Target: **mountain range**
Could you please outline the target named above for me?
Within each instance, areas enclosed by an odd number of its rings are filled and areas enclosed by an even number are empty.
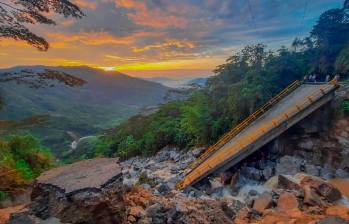
[[[162,85],[173,88],[189,88],[194,86],[203,87],[205,86],[208,79],[207,77],[191,78],[185,77],[187,78],[178,78],[158,77],[150,77],[152,78],[147,78],[146,80],[162,84]]]
[[[54,70],[64,72],[84,80],[88,83],[80,87],[70,87],[63,84],[57,83],[52,87],[48,87],[35,89],[28,86],[14,82],[6,82],[0,84],[0,96],[3,98],[4,104],[0,111],[0,120],[19,120],[34,116],[43,115],[48,115],[49,118],[43,123],[21,131],[33,134],[41,139],[43,144],[51,148],[56,154],[60,154],[70,144],[71,140],[67,132],[72,132],[79,136],[93,135],[104,129],[113,127],[129,117],[138,113],[150,106],[154,106],[166,102],[165,97],[171,89],[161,84],[141,79],[128,76],[118,72],[108,72],[101,70],[88,67],[57,67],[35,66],[23,66],[7,69],[0,69],[0,75],[6,72],[19,72],[24,69],[36,72],[46,69]]]

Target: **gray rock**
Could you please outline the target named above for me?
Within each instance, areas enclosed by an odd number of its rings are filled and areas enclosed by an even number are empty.
[[[39,219],[35,217],[30,215],[26,212],[22,212],[24,213],[18,213],[12,214],[8,223],[11,224],[38,224],[40,223]]]
[[[331,168],[323,167],[320,169],[320,176],[326,179],[332,179],[334,176],[334,172]]]
[[[314,165],[310,164],[306,164],[305,167],[305,172],[310,175],[315,176],[319,176],[320,174],[320,170]]]
[[[276,168],[276,175],[294,175],[298,173],[303,162],[302,160],[295,157],[289,156],[285,156],[280,159],[279,163],[277,163]]]
[[[182,169],[182,170],[187,168],[189,164],[184,162],[183,162],[179,164],[179,168]]]
[[[337,171],[336,169],[335,176],[338,178],[349,178],[349,173],[346,171],[342,169],[338,169]]]
[[[202,148],[197,148],[191,151],[192,156],[194,157],[198,157],[205,149],[205,148],[200,147]]]
[[[146,164],[140,161],[137,161],[133,163],[133,169],[137,171],[143,169],[146,165]]]
[[[194,191],[190,191],[188,194],[188,197],[193,197],[191,198],[195,197],[195,192]]]
[[[156,163],[166,161],[170,159],[170,156],[168,151],[164,150],[160,151],[154,158],[154,159]]]
[[[158,203],[156,203],[150,206],[146,209],[146,216],[150,218],[151,222],[149,223],[160,224],[167,223],[167,219],[168,219],[166,212],[166,210],[164,206]]]
[[[261,170],[255,169],[257,168],[249,167],[243,167],[242,169],[241,167],[240,173],[240,177],[242,177],[253,180],[257,181],[261,181],[262,179],[263,174],[262,174]]]
[[[170,151],[169,154],[169,158],[174,161],[177,162],[179,159],[180,155],[175,151]]]
[[[250,190],[248,193],[249,196],[254,196],[252,197],[257,196],[259,195],[258,191],[254,190]]]
[[[238,213],[242,208],[246,207],[246,205],[242,202],[241,201],[232,199],[233,200],[229,200],[224,203],[223,202],[222,208],[225,213],[229,218],[234,219],[235,219]]]
[[[141,187],[143,187],[145,189],[151,189],[151,186],[148,184],[142,184]]]
[[[349,224],[349,221],[347,221],[337,216],[331,216],[333,217],[328,217],[321,220],[316,223],[318,224]]]
[[[313,149],[314,145],[314,142],[310,139],[306,139],[302,141],[298,144],[298,147],[308,150],[309,150]]]
[[[170,188],[166,183],[162,183],[162,185],[161,183],[157,189],[158,190],[160,194],[165,194],[169,193],[171,189]]]
[[[271,167],[267,167],[262,171],[264,179],[267,180],[273,176],[273,168]]]

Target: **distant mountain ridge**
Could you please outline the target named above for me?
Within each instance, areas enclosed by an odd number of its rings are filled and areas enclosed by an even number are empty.
[[[150,77],[152,78],[147,78],[144,80],[148,80],[154,82],[159,83],[168,87],[175,88],[187,88],[195,86],[203,87],[205,86],[208,79],[207,77],[187,78],[189,77],[183,78],[178,78],[158,77]]]
[[[143,107],[154,106],[165,102],[164,98],[170,89],[160,84],[145,80],[128,76],[118,72],[106,72],[102,70],[86,67],[58,67],[36,66],[22,66],[9,69],[0,69],[0,74],[6,72],[19,72],[24,69],[30,69],[34,71],[39,71],[46,69],[61,71],[85,80],[88,83],[81,87],[69,87],[59,83],[54,86],[40,89],[34,89],[24,85],[19,85],[14,82],[0,83],[0,94],[4,99],[5,105],[0,111],[0,120],[18,120],[26,117],[44,114],[50,115],[49,121],[39,127],[32,128],[32,132],[44,140],[44,144],[51,147],[58,147],[53,150],[62,150],[64,145],[70,144],[70,139],[64,134],[68,131],[76,132],[82,136],[93,134],[102,129],[112,127],[131,116],[139,112]],[[63,138],[66,142],[63,144],[59,143]]]

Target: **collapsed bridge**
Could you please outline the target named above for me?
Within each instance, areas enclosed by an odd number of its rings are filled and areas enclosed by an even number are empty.
[[[209,175],[218,173],[227,170],[257,150],[315,111],[330,101],[335,97],[334,93],[338,86],[337,82],[334,80],[328,83],[306,83],[302,84],[299,80],[294,82],[269,101],[266,104],[224,135],[218,142],[210,147],[198,158],[190,165],[191,170],[186,175],[177,185],[177,189],[183,189],[196,183]]]

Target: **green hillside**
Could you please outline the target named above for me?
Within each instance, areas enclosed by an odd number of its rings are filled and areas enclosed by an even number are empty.
[[[46,114],[49,115],[49,119],[45,122],[37,126],[24,130],[20,132],[31,132],[38,137],[43,140],[44,145],[48,146],[57,154],[68,146],[72,140],[66,132],[71,131],[79,136],[92,135],[103,129],[112,127],[131,116],[139,112],[144,108],[148,106],[153,106],[164,102],[164,97],[169,89],[159,84],[135,78],[116,72],[107,72],[86,67],[48,67],[37,66],[33,67],[17,67],[12,69],[0,70],[0,73],[7,72],[21,71],[23,69],[31,69],[37,71],[47,68],[64,72],[83,79],[88,83],[80,87],[71,87],[61,84],[53,83],[54,87],[50,87],[35,89],[31,88],[27,85],[18,84],[14,82],[2,83],[0,89],[5,105],[0,111],[0,120],[20,120],[28,117]]]

